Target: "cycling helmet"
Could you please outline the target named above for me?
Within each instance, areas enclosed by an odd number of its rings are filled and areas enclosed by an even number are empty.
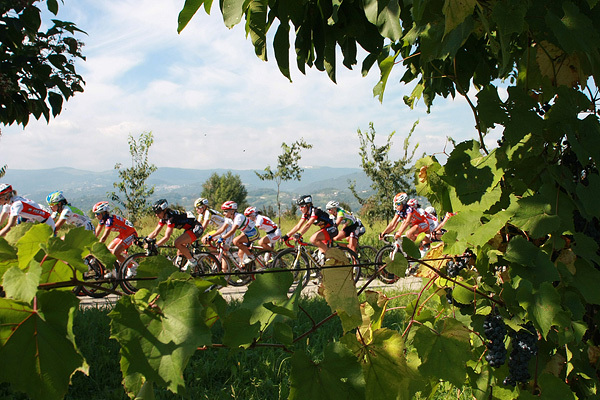
[[[437,216],[437,213],[434,207],[432,206],[430,206],[426,208],[425,211],[431,215],[436,216]]]
[[[62,191],[55,191],[51,193],[46,197],[46,201],[48,205],[55,205],[61,202],[67,203]]]
[[[152,208],[155,213],[165,210],[168,206],[168,201],[165,199],[159,199],[159,200],[155,202],[152,206]]]
[[[245,217],[246,216],[249,216],[256,215],[257,211],[256,207],[247,207],[244,212]]]
[[[312,196],[310,195],[302,195],[296,202],[296,204],[299,206],[303,206],[307,205],[312,204]]]
[[[9,193],[13,191],[12,186],[9,184],[0,184],[0,195],[3,195]]]
[[[238,206],[236,202],[232,201],[227,201],[222,204],[221,209],[225,211],[228,210],[237,210]]]
[[[339,202],[335,201],[330,201],[326,204],[326,208],[327,210],[337,208],[339,207]]]
[[[93,206],[92,211],[96,214],[98,214],[111,211],[110,210],[110,207],[108,202],[106,201],[100,201]]]
[[[409,200],[405,203],[409,206],[414,208],[418,208],[419,206],[418,202],[415,198]]]
[[[201,207],[202,206],[208,206],[208,199],[200,197],[201,198],[196,199],[194,203],[194,207],[197,208]]]
[[[404,192],[399,192],[401,193],[396,194],[393,200],[393,205],[395,206],[404,205],[407,203],[408,199],[408,195]]]

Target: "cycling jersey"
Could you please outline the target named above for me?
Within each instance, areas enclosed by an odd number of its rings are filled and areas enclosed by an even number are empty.
[[[302,215],[302,220],[308,220],[312,218],[316,218],[315,224],[323,224],[322,228],[328,228],[335,225],[335,221],[332,220],[328,213],[317,207],[312,206],[306,213]]]
[[[90,218],[83,214],[83,212],[76,207],[64,204],[60,216],[57,211],[52,213],[52,218],[54,219],[63,220],[67,223],[73,225],[77,227],[85,227],[86,230],[94,230],[94,227]]]
[[[255,224],[258,229],[265,231],[267,236],[271,242],[275,242],[281,238],[281,232],[277,225],[269,218],[263,215],[259,214],[256,217]]]
[[[402,219],[406,219],[410,213],[411,217],[408,222],[410,227],[411,226],[417,225],[419,228],[419,232],[428,231],[432,231],[437,225],[437,218],[428,213],[421,208],[414,208],[409,206],[405,206],[402,211],[396,211],[396,214],[400,216]]]
[[[10,203],[4,205],[2,209],[2,213],[7,213],[11,216],[22,218],[27,220],[31,220],[48,224],[54,231],[55,225],[54,221],[51,217],[51,211],[39,204],[29,199],[19,196],[13,196]]]
[[[204,229],[201,223],[197,220],[193,214],[170,209],[166,209],[164,216],[159,222],[159,226],[167,225],[168,228],[183,229],[188,236],[190,237],[192,242],[196,241],[203,233]]]
[[[236,212],[233,220],[233,224],[237,226],[240,231],[247,236],[250,241],[256,240],[259,236],[257,229],[255,225],[255,222],[248,218],[244,215]]]
[[[207,208],[203,214],[198,216],[198,220],[201,221],[205,228],[210,224],[211,224],[218,229],[222,226],[225,220],[225,217],[215,210]]]
[[[99,225],[105,226],[105,229],[112,231],[118,232],[120,238],[125,238],[133,235],[137,236],[137,233],[132,223],[128,220],[122,217],[113,214],[113,215],[108,214],[108,215],[105,219],[99,220]]]
[[[347,226],[349,226],[357,222],[358,219],[350,212],[347,211],[342,209],[343,208],[338,208],[338,210],[336,216],[336,221],[341,217],[342,219],[339,225],[344,224]]]

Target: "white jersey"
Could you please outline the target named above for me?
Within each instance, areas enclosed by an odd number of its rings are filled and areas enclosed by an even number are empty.
[[[243,233],[247,234],[256,231],[255,223],[251,220],[241,213],[236,212],[233,220],[233,224],[237,226]]]
[[[203,214],[198,216],[197,220],[202,223],[205,229],[207,229],[208,225],[212,225],[218,229],[222,226],[225,221],[225,217],[215,210],[207,208]]]
[[[43,206],[29,199],[19,196],[13,196],[10,203],[4,205],[1,213],[9,213],[10,216],[21,217],[25,219],[47,224],[52,227],[53,231],[55,226],[54,221],[51,217],[51,211]]]
[[[75,225],[73,226],[79,227],[83,226],[87,230],[94,230],[94,228],[91,219],[85,215],[78,209],[74,207],[67,205],[63,205],[63,209],[59,216],[57,212],[52,213],[52,218],[56,220],[64,220],[68,224]]]
[[[278,227],[271,219],[263,215],[259,214],[256,217],[255,224],[257,228],[266,232],[269,233],[277,229]]]

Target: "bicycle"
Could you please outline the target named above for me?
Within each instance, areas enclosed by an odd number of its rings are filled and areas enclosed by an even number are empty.
[[[250,249],[254,255],[249,262],[244,263],[239,258],[237,252],[237,248],[233,246],[226,250],[221,243],[217,243],[218,254],[216,258],[219,262],[212,270],[213,273],[217,273],[224,269],[225,277],[227,283],[233,286],[244,286],[249,284],[254,278],[253,271],[271,268],[265,256],[266,254],[270,254],[273,260],[273,252],[262,248],[253,247],[251,244]],[[260,265],[257,270],[256,264]],[[225,263],[224,268],[222,263]]]
[[[172,246],[156,246],[156,239],[144,238],[136,238],[136,245],[143,248],[145,247],[145,251],[131,255],[124,261],[118,272],[118,279],[124,292],[130,294],[137,292],[139,278],[135,278],[139,264],[144,259],[148,257],[159,255],[161,250],[166,249],[176,249]],[[204,275],[207,271],[211,271],[218,262],[215,256],[208,252],[202,251],[200,245],[196,244],[192,246],[191,253],[198,264],[189,273],[194,277]],[[171,253],[165,257],[170,260],[180,271],[187,261],[184,257],[179,258],[174,257]]]
[[[102,298],[108,295],[118,287],[118,282],[112,273],[109,277],[105,277],[112,272],[106,268],[101,261],[91,254],[85,257],[84,262],[88,267],[88,272],[83,274],[83,278],[84,282],[91,282],[93,286],[80,285],[80,291],[85,295],[95,298]],[[121,270],[118,261],[115,261],[113,268],[117,271]]]
[[[290,291],[293,291],[298,284],[306,285],[312,277],[318,281],[322,278],[321,270],[326,260],[317,248],[311,252],[306,248],[314,246],[301,240],[300,238],[290,238],[284,243],[289,247],[278,252],[273,261],[273,268],[286,269],[292,271],[294,279]],[[360,272],[361,268],[358,262],[358,257],[356,253],[346,247],[339,247],[340,250],[344,252],[348,261],[348,265],[355,265],[352,269],[353,277],[353,281],[356,283],[360,277]],[[292,240],[295,240],[295,245],[288,243]]]
[[[390,238],[394,238],[394,235],[385,235],[383,240],[387,242],[388,244],[382,247],[378,252],[375,259],[375,264],[385,264],[388,257],[392,260],[394,260],[395,255],[399,252],[403,254],[406,258],[406,255],[402,248],[401,239],[390,240]],[[380,281],[386,284],[392,284],[398,281],[400,277],[388,271],[384,265],[384,267],[377,276]],[[414,262],[409,262],[406,271],[406,276],[414,275],[417,272],[419,264]]]
[[[357,248],[358,250],[357,254],[360,267],[361,276],[365,279],[369,279],[377,273],[378,267],[375,263],[376,256],[378,251],[375,247],[368,245],[364,245],[358,244]],[[335,241],[333,245],[340,247],[347,247],[349,242],[345,241]]]

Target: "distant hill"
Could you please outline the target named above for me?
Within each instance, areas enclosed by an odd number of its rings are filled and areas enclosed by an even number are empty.
[[[96,202],[106,198],[106,193],[114,190],[113,183],[119,180],[117,170],[96,172],[64,167],[42,170],[19,170],[9,169],[0,181],[11,183],[19,194],[43,203],[47,194],[55,190],[63,190],[68,200],[82,209],[89,209]],[[281,183],[281,203],[286,205],[302,194],[314,194],[316,205],[323,206],[329,200],[334,199],[348,203],[354,209],[358,209],[359,205],[348,190],[348,181],[355,181],[358,190],[369,192],[371,182],[360,168],[304,167],[301,181],[292,181]],[[214,173],[223,174],[230,170],[225,169],[204,170],[161,167],[149,177],[148,183],[155,186],[155,193],[152,199],[166,198],[173,204],[177,203],[187,208],[191,208],[193,202],[201,193],[203,183]],[[271,181],[261,181],[252,170],[231,170],[233,174],[239,175],[248,192],[248,202],[258,207],[269,206],[276,206],[276,184]]]

